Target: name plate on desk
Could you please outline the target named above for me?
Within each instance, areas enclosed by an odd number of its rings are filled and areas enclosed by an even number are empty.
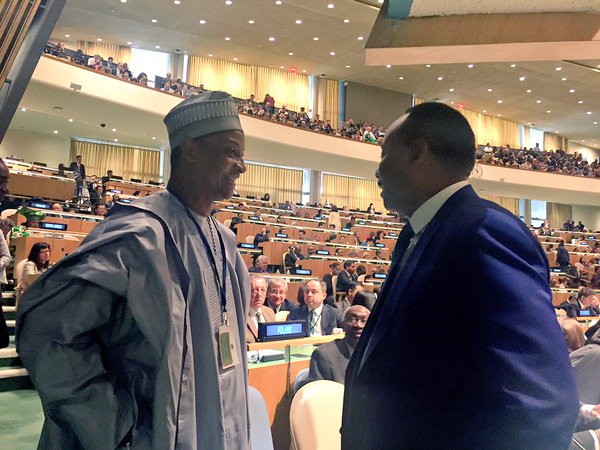
[[[275,322],[265,323],[258,323],[258,340],[263,342],[299,338],[307,337],[306,328],[306,322],[302,320],[298,321]]]
[[[66,231],[67,229],[67,224],[59,223],[45,222],[41,221],[43,222],[40,222],[40,228],[42,229],[46,229],[62,231]]]
[[[46,203],[33,202],[29,205],[34,208],[45,209],[50,209],[50,205]]]
[[[239,248],[250,249],[256,249],[256,246],[254,244],[246,243],[240,243],[238,244]]]

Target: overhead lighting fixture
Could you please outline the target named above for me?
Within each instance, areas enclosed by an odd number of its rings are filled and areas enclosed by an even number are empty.
[[[275,3],[277,5],[281,5],[282,3],[282,1],[280,0],[276,0]]]
[[[213,54],[210,54],[207,56],[212,57],[213,57]]]
[[[22,112],[26,112],[28,110],[24,107],[22,107],[21,110]]]
[[[404,80],[404,77],[403,76],[399,76],[398,79],[400,80]]]
[[[160,45],[156,45],[155,47],[156,49],[160,49]]]
[[[430,64],[426,64],[425,66],[426,68],[430,68],[432,66]]]
[[[348,68],[352,67],[349,65],[344,66],[347,68]]]
[[[531,93],[532,91],[533,90],[530,89],[526,90],[526,93]]]
[[[537,104],[541,104],[543,102],[541,100],[537,100],[536,102]]]
[[[302,72],[305,73],[308,71],[305,69],[304,68]]]
[[[298,19],[294,22],[297,24],[302,24],[302,20]]]
[[[486,113],[487,111],[486,110],[482,110],[482,113]]]
[[[202,19],[198,21],[200,22],[199,23],[202,25],[206,24],[206,20]]]
[[[268,40],[272,42],[275,41],[275,37],[269,37]]]
[[[579,104],[583,104],[583,100],[579,100],[578,103]]]
[[[472,69],[474,66],[474,64],[468,64],[467,68],[468,67],[470,69]]]
[[[567,78],[566,77],[562,77],[561,80],[562,81],[567,81]]]
[[[120,0],[122,4],[123,3],[127,3],[127,0]]]
[[[315,41],[318,41],[320,39],[317,37],[313,37],[314,42]]]
[[[502,117],[502,114],[499,114],[496,116],[501,117]]]
[[[443,77],[442,76],[438,76],[437,79],[438,81],[442,81],[443,79]]]
[[[575,89],[570,89],[569,92],[571,93],[575,93]]]
[[[450,92],[454,92],[454,88],[450,88],[449,91]]]
[[[247,22],[250,24],[254,24],[255,22],[255,21],[251,19]]]
[[[230,37],[225,37],[225,41],[230,41]]]
[[[118,130],[116,128],[112,128],[112,131],[115,132]]]
[[[524,76],[522,76],[518,79],[521,81],[525,81],[526,77]]]
[[[238,61],[238,59],[239,58],[235,57],[234,56],[233,61]]]
[[[74,121],[74,119],[70,118],[67,120],[71,123],[75,122]]]
[[[293,56],[294,53],[292,52],[288,52],[289,57],[290,56]]]
[[[118,139],[114,139],[114,142],[118,142]]]
[[[70,38],[71,35],[69,34],[65,34],[66,39],[67,38]]]
[[[158,21],[158,20],[153,18],[152,20],[151,18],[151,22],[153,23],[157,23]]]
[[[515,68],[516,66],[516,64],[511,64],[510,66],[511,68]]]
[[[177,5],[181,4],[181,1],[179,0],[174,0],[174,4]]]
[[[562,67],[556,67],[555,70],[557,71],[561,71],[562,69]]]
[[[596,125],[599,123],[596,121],[594,121],[593,124]]]
[[[333,3],[329,3],[327,6],[327,8],[331,9],[335,8],[335,5]]]
[[[363,36],[359,36],[356,38],[360,41],[361,41],[365,38]]]
[[[546,113],[551,113],[551,110],[546,110]]]
[[[156,136],[155,138],[153,135],[152,140],[156,140]]]
[[[133,42],[129,41],[125,44],[130,45],[132,45],[132,43]]]
[[[284,69],[284,66],[282,65],[278,67],[281,69]]]
[[[335,56],[336,53],[333,51],[332,50],[329,54],[332,56]]]
[[[232,4],[232,0],[226,0],[225,3],[225,4],[229,6],[230,5]]]
[[[392,65],[388,64],[387,63],[386,68],[388,68],[388,69],[392,67]]]
[[[488,88],[487,90],[488,92],[492,92],[494,90],[492,88]]]
[[[102,41],[102,38],[97,38],[97,41],[100,42]]]
[[[348,19],[344,19],[344,21],[343,22],[347,24],[348,23],[350,23],[350,20]]]
[[[54,130],[53,132],[54,134],[58,134],[60,132],[58,130]]]
[[[503,102],[504,101],[500,99],[498,100],[497,101],[498,104],[502,104]]]
[[[590,115],[593,113],[590,111],[589,111],[585,114]]]

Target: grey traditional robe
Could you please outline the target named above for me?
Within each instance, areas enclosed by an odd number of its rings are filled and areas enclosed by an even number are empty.
[[[213,310],[219,300],[212,277],[206,275],[211,266],[196,228],[183,205],[167,191],[138,200],[129,206],[118,207],[90,233],[80,248],[51,269],[30,287],[20,302],[17,321],[17,350],[41,396],[46,419],[39,445],[44,449],[114,449],[133,426],[132,449],[249,449],[245,328],[250,285],[246,267],[237,250],[234,233],[220,224],[219,230],[225,242],[228,276],[227,302],[240,362],[234,368],[220,370]]]

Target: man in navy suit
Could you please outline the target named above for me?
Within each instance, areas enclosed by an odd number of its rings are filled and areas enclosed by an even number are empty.
[[[307,323],[307,329],[310,336],[316,336],[329,335],[333,334],[335,328],[341,328],[343,321],[341,311],[324,303],[326,296],[326,286],[324,282],[319,280],[309,280],[304,287],[304,298],[305,304],[290,312],[288,316],[288,320],[305,320]]]
[[[286,298],[288,291],[288,284],[286,280],[282,278],[273,278],[268,282],[267,297],[267,305],[276,313],[280,311],[292,311],[298,307],[296,305]]]
[[[342,428],[342,449],[568,449],[578,411],[577,393],[564,339],[557,323],[551,301],[548,261],[540,245],[519,219],[496,204],[480,199],[467,182],[475,160],[475,138],[467,121],[458,111],[439,103],[425,103],[414,107],[391,126],[382,147],[382,156],[377,175],[385,207],[411,219],[398,238],[388,278],[347,369]],[[420,317],[432,310],[432,300],[439,320],[434,327],[424,327]]]

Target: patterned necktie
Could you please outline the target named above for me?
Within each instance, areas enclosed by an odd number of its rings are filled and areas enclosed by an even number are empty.
[[[310,311],[309,329],[310,327],[309,331],[311,335],[314,333],[317,320],[317,315],[315,310]]]
[[[256,319],[258,323],[265,323],[264,317],[261,312],[260,310],[256,312]]]

